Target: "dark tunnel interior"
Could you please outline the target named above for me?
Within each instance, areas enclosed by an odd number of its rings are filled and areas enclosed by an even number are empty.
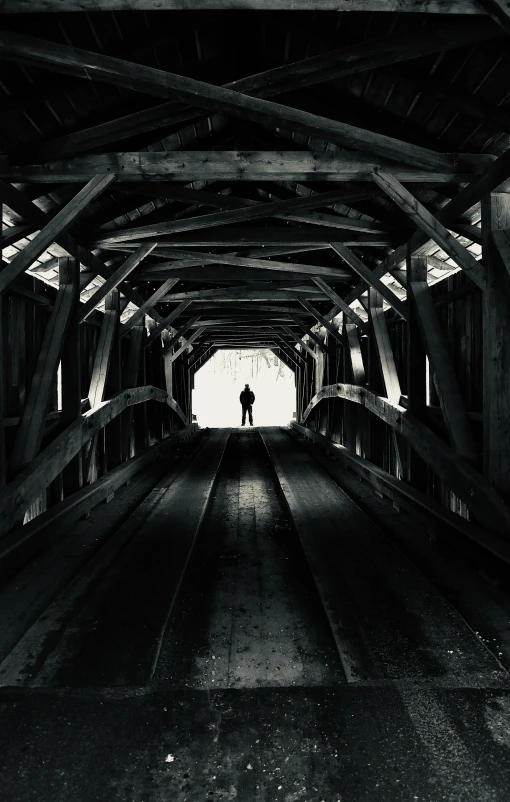
[[[0,284],[0,800],[6,802],[509,802],[510,769],[510,7],[496,0],[0,0],[0,209],[2,217]]]

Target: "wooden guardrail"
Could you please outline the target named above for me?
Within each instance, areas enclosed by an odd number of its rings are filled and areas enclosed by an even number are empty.
[[[451,447],[406,409],[371,391],[364,387],[350,384],[335,384],[324,387],[313,397],[304,412],[300,423],[305,423],[314,408],[325,399],[339,398],[361,405],[389,425],[406,439],[419,456],[427,463],[458,497],[464,501],[479,523],[489,530],[510,536],[510,509],[497,492],[487,481],[484,476],[455,452]]]
[[[159,402],[168,406],[175,412],[185,427],[188,423],[185,415],[173,398],[163,390],[152,386],[143,386],[122,391],[78,418],[46,447],[20,474],[0,491],[0,537],[8,533],[22,518],[25,512],[32,502],[43,493],[50,484],[66,467],[88,441],[127,408],[149,401]]]
[[[510,565],[510,541],[477,525],[454,512],[368,460],[353,453],[342,444],[335,443],[327,437],[293,421],[290,426],[296,431],[318,445],[347,468],[371,484],[376,491],[413,515],[420,514],[433,530],[438,523],[442,523],[481,546],[499,559]]]

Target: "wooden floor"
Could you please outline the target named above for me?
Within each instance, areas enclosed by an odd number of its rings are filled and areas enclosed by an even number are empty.
[[[42,555],[1,593],[0,781],[5,802],[36,799],[51,802],[102,800],[202,802],[206,800],[367,802],[393,800],[507,801],[510,766],[510,684],[507,669],[474,629],[467,607],[460,613],[408,554],[334,481],[314,454],[286,430],[269,429],[208,430],[185,448],[181,459],[152,475],[152,490],[133,487],[132,507],[115,528],[106,518],[104,504],[62,542],[62,554]],[[36,575],[41,589],[51,580],[57,590],[42,603],[30,589]]]

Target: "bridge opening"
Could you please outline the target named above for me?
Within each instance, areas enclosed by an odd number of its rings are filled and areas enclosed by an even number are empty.
[[[296,405],[296,393],[294,376],[291,370],[269,349],[231,349],[219,350],[195,375],[194,387],[192,397],[192,409],[199,425],[203,427],[226,427],[239,426],[241,422],[241,407],[239,396],[247,382],[255,395],[253,410],[254,425],[288,425],[294,416]]]

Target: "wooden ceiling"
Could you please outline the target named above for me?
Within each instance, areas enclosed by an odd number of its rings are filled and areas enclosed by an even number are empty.
[[[0,165],[4,264],[14,281],[23,270],[56,287],[58,255],[77,254],[81,262],[84,315],[101,306],[115,279],[125,299],[124,325],[145,311],[161,325],[200,330],[201,342],[221,341],[235,345],[272,342],[287,330],[299,338],[345,309],[352,319],[366,320],[363,298],[368,279],[382,282],[386,302],[405,315],[405,245],[421,226],[425,213],[449,228],[449,241],[425,236],[419,247],[429,255],[429,283],[437,282],[462,267],[476,280],[481,244],[479,205],[448,207],[449,203],[508,149],[510,132],[509,10],[500,2],[398,2],[401,13],[393,13],[394,2],[249,2],[250,10],[236,10],[237,2],[192,2],[194,11],[182,10],[186,3],[139,0],[3,0],[0,40]],[[37,248],[38,231],[70,214],[57,239]]]

